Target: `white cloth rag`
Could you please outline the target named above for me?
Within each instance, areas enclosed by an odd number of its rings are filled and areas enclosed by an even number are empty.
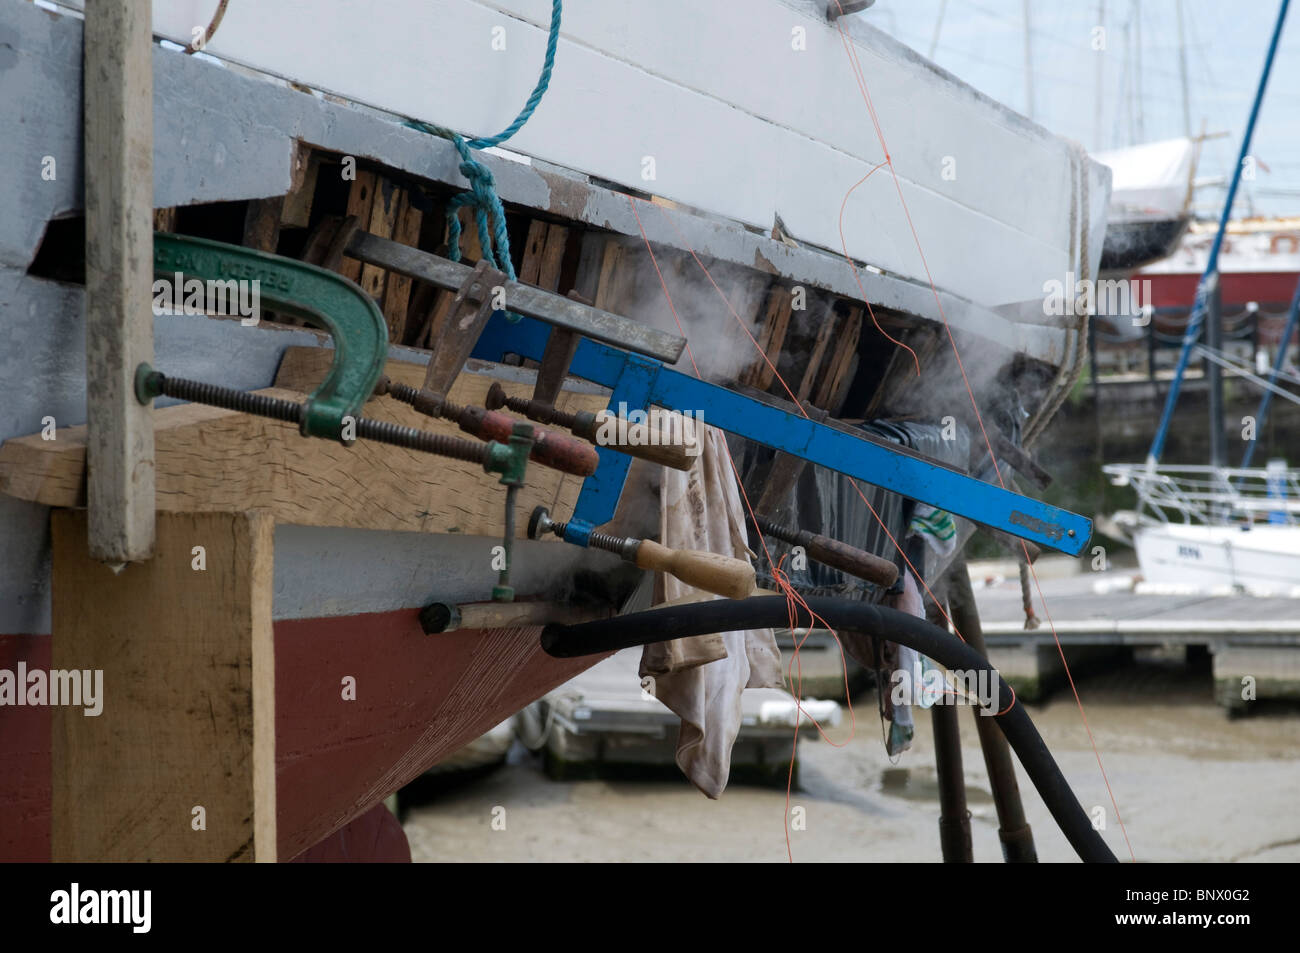
[[[647,645],[643,651],[639,675],[655,680],[646,688],[681,719],[675,761],[688,779],[708,797],[717,799],[728,784],[732,748],[742,724],[741,692],[746,688],[783,687],[780,653],[771,628],[700,636]],[[700,452],[689,471],[664,468],[661,489],[661,543],[667,547],[708,551],[749,560],[744,511],[724,437],[721,431],[705,426]],[[661,577],[663,602],[690,597],[702,601],[721,597],[699,591],[666,574]]]

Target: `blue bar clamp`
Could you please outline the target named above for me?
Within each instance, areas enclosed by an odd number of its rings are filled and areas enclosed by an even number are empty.
[[[699,416],[702,422],[908,498],[928,504],[1048,548],[1076,556],[1083,552],[1091,536],[1092,521],[1071,512],[1012,492],[924,458],[898,446],[824,425],[672,369],[655,360],[583,338],[575,351],[568,373],[612,389],[610,411],[655,406]],[[585,547],[594,528],[612,520],[626,477],[631,458],[600,446],[597,472],[586,479],[563,538]],[[540,362],[551,327],[530,317],[509,325],[500,311],[489,320],[472,356],[498,362],[509,352]]]

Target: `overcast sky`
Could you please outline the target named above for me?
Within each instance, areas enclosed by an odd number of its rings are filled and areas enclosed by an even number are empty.
[[[1093,151],[1184,135],[1176,0],[1029,0],[1033,108],[1031,117],[1060,135],[1078,140]],[[1198,177],[1226,176],[1234,163],[1277,13],[1278,0],[1182,0],[1192,131],[1229,132],[1231,137],[1206,142]],[[932,60],[977,88],[1022,113],[1029,114],[1024,45],[1024,0],[879,0],[859,16],[925,55],[931,55],[936,26],[940,29]],[[1244,184],[1236,214],[1279,215],[1300,215],[1300,3],[1296,3],[1288,16],[1251,149],[1259,164],[1256,181]],[[1197,192],[1198,207],[1215,217],[1225,194],[1222,189],[1205,188]],[[1093,29],[1104,25],[1106,50],[1092,51]],[[1100,124],[1096,110],[1099,64],[1102,80]]]

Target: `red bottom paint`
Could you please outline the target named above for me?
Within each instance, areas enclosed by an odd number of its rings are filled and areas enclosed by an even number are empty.
[[[555,660],[540,649],[538,628],[461,631],[428,636],[419,627],[416,610],[275,622],[278,853],[281,860],[409,860],[404,836],[398,846],[381,800],[468,742],[596,662],[599,658]],[[51,722],[49,707],[1,707],[0,716],[0,861],[48,861],[50,856]],[[0,635],[0,666],[13,670],[21,659],[30,668],[49,668],[51,638],[43,635]]]
[[[294,858],[294,862],[317,863],[409,863],[411,859],[410,847],[403,829],[398,821],[383,804],[373,807],[316,845]]]

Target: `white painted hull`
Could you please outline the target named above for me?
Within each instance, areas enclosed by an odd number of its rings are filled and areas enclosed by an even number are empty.
[[[659,0],[649,3],[566,0],[553,77],[542,103],[506,149],[667,198],[767,230],[779,213],[792,237],[927,285],[931,274],[940,288],[987,307],[1030,305],[1042,325],[1043,282],[1097,271],[1105,229],[1111,172],[1047,131],[976,91],[870,25],[870,16],[847,17],[841,24],[861,70],[899,181],[885,169],[863,181],[885,156],[839,29],[826,21],[824,0]],[[352,0],[260,0],[231,5],[205,52],[226,60],[402,115],[438,123],[470,135],[490,135],[507,126],[529,95],[542,64],[551,7],[546,0],[391,0],[358,8]],[[210,0],[156,0],[153,8],[155,33],[185,44],[212,14]],[[929,272],[911,238],[914,224]],[[76,8],[84,0],[58,0]]]
[[[1169,524],[1141,528],[1134,534],[1134,542],[1145,583],[1157,586],[1208,591],[1238,588],[1257,593],[1288,594],[1300,588],[1300,526],[1255,526],[1247,530],[1240,527]]]

